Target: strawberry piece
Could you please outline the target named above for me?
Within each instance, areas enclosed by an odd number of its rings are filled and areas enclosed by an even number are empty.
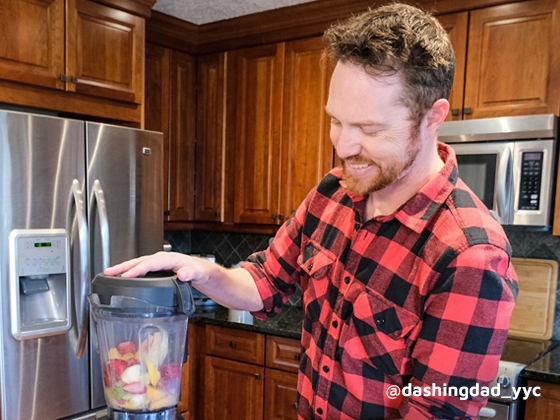
[[[167,364],[169,365],[162,366],[160,369],[161,378],[164,379],[168,379],[173,381],[178,380],[180,380],[181,374],[181,367],[177,364]]]
[[[127,367],[133,366],[139,364],[140,364],[139,360],[136,359],[136,358],[132,358],[130,359],[125,363],[127,363]]]
[[[132,342],[121,342],[117,347],[118,352],[122,355],[124,355],[128,353],[134,353],[136,352],[136,348],[134,343]]]
[[[123,390],[128,393],[133,394],[144,394],[147,392],[147,388],[140,382],[132,382],[134,383],[127,384],[123,386]]]
[[[120,380],[122,372],[126,369],[127,365],[126,361],[119,359],[112,359],[107,362],[106,367],[104,374],[104,381],[106,386],[110,386]]]

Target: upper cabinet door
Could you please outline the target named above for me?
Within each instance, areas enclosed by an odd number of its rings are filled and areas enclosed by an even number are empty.
[[[0,79],[8,80],[51,88],[64,89],[64,83],[59,77],[65,73],[64,60],[64,0],[0,0]]]
[[[126,102],[142,103],[144,65],[144,19],[123,11],[118,10],[87,0],[68,0],[68,61],[67,76],[69,81],[68,90]]]
[[[325,45],[320,37],[292,42],[286,44],[285,72],[283,111],[283,131],[282,142],[284,151],[282,155],[282,206],[283,210],[280,219],[287,218],[297,209],[308,193],[324,176],[333,166],[333,148],[330,138],[330,119],[325,111],[333,66],[331,61],[325,55]]]
[[[225,167],[226,146],[225,137],[225,131],[226,109],[225,105],[226,95],[226,67],[225,62],[227,53],[221,53],[198,57],[197,95],[196,154],[196,169],[195,220],[200,221],[224,221]]]
[[[276,224],[279,206],[279,167],[281,147],[283,70],[284,43],[246,49],[238,51],[237,68],[236,126],[235,147],[235,173],[234,222],[243,223]]]
[[[551,113],[558,114],[560,102],[560,48],[560,14],[556,7],[556,0],[538,0],[511,4],[481,9],[471,12],[469,31],[468,56],[464,104],[466,117],[480,118],[515,115]]]
[[[439,16],[438,19],[444,28],[448,33],[454,50],[456,59],[454,83],[449,99],[450,106],[450,110],[446,119],[448,121],[462,119],[463,101],[463,96],[465,80],[465,72],[467,48],[468,12],[463,12]]]

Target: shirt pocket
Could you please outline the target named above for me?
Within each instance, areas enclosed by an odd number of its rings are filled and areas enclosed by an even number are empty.
[[[404,365],[409,352],[409,334],[419,322],[419,318],[415,315],[370,289],[359,294],[353,304],[353,311],[347,322],[344,323],[341,333],[340,345],[349,356],[374,366],[388,375],[399,375],[404,373]]]
[[[300,254],[297,260],[298,264],[307,276],[317,280],[322,279],[326,279],[331,270],[336,258],[331,252],[310,241]]]

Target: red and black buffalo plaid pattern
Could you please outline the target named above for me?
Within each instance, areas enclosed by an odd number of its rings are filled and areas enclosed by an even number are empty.
[[[360,419],[475,418],[487,399],[478,395],[462,401],[459,396],[388,398],[385,391],[391,386],[458,387],[486,386],[496,375],[518,289],[516,275],[510,263],[511,249],[503,230],[480,201],[458,177],[455,155],[447,145],[439,144],[439,153],[445,165],[438,175],[394,214],[364,221],[364,197],[354,195],[341,186],[341,168],[333,169],[309,195],[291,219],[284,224],[267,250],[253,255],[243,265],[254,277],[264,304],[264,309],[254,315],[262,318],[276,315],[299,282],[301,286],[304,309],[302,336],[303,354],[298,382],[298,411],[300,419]]]

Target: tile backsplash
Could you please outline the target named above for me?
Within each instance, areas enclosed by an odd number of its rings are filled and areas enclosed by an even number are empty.
[[[265,235],[219,232],[197,231],[165,231],[165,238],[172,246],[174,251],[185,253],[195,253],[214,254],[217,262],[225,266],[230,267],[243,260],[254,252],[265,249],[268,245],[271,236]],[[522,227],[513,226],[504,228],[511,243],[514,257],[525,258],[551,259],[560,263],[560,237],[552,236],[551,231],[537,231]],[[552,339],[560,340],[560,287],[558,287],[556,303],[555,319]],[[299,291],[290,299],[290,303],[297,305],[301,303],[301,295]]]

